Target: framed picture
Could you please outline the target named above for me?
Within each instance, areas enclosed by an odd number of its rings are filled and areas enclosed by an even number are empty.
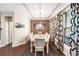
[[[24,24],[18,23],[16,23],[15,26],[17,28],[24,28],[25,27]]]

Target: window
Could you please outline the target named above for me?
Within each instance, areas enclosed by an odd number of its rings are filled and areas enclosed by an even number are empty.
[[[65,15],[65,43],[69,46],[70,46],[70,42],[71,38],[70,40],[71,29],[70,31],[71,25],[70,21],[71,19],[71,14],[70,10],[66,12]]]

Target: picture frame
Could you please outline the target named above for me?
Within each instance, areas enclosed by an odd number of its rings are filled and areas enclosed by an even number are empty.
[[[15,26],[17,28],[25,28],[24,24],[18,23],[16,23]]]

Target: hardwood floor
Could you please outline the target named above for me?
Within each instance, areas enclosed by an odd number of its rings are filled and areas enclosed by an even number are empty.
[[[24,50],[26,45],[24,45],[17,47],[13,47],[13,48],[9,46],[1,48],[0,49],[0,56],[18,56],[23,50],[23,48]]]
[[[9,45],[5,46],[7,47],[0,48],[0,56],[34,56],[34,51],[32,54],[30,51],[30,41],[27,42],[27,43],[18,47],[12,47]],[[49,48],[49,53],[47,55],[45,50],[45,56],[64,56],[64,54],[57,49],[55,45],[51,42],[50,41]],[[29,53],[26,53],[27,52]]]

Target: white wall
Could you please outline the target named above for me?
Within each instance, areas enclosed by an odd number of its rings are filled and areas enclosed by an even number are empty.
[[[17,13],[15,13],[15,16],[14,27],[16,23],[20,23],[25,25],[25,28],[16,28],[15,26],[14,30],[14,34],[13,47],[24,44],[26,43],[28,39],[24,39],[26,38],[26,35],[27,37],[30,32],[30,21],[27,17],[26,15],[21,15]]]
[[[3,16],[1,16],[1,29],[2,27],[1,34],[1,38],[0,43],[0,47],[2,47],[6,45],[6,41],[7,41],[5,38],[5,34],[4,36],[5,30],[4,29],[5,25],[4,27],[5,22]],[[3,20],[2,21],[2,19],[3,19]],[[3,22],[3,23],[2,24],[2,22]]]

